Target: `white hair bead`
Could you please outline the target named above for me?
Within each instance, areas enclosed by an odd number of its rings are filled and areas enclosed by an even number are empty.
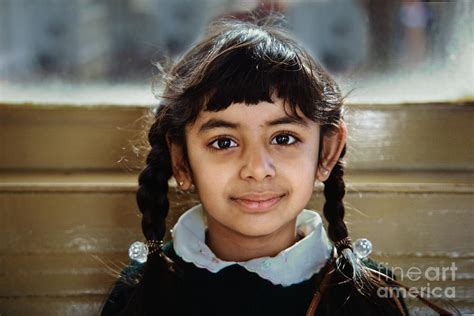
[[[130,245],[128,253],[130,258],[131,259],[137,261],[141,263],[145,263],[147,261],[147,257],[149,252],[148,246],[144,243],[140,241],[135,241]]]
[[[353,245],[353,251],[358,258],[361,259],[367,258],[372,252],[372,244],[369,239],[364,238],[360,238],[355,241]]]

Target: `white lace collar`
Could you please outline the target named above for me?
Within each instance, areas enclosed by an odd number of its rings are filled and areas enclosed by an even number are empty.
[[[200,203],[184,213],[179,219],[172,230],[173,245],[176,253],[185,261],[215,273],[228,266],[235,264],[240,265],[249,271],[256,273],[261,277],[277,285],[287,286],[307,280],[314,274],[320,271],[330,256],[333,247],[327,236],[323,226],[321,218],[318,213],[308,210],[304,210],[298,215],[296,224],[298,231],[305,237],[273,257],[262,257],[243,262],[223,261],[216,257],[212,251],[205,243],[205,233],[206,227],[202,207]]]

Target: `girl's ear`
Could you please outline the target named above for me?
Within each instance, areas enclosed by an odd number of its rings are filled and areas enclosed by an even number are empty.
[[[316,173],[316,178],[322,182],[327,180],[330,174],[332,169],[336,164],[340,156],[346,142],[346,138],[347,130],[344,122],[340,122],[342,123],[337,127],[335,131],[332,131],[323,136],[322,141],[322,150]]]
[[[173,175],[179,188],[183,190],[189,190],[192,185],[192,179],[188,164],[185,160],[182,146],[172,143],[169,137],[167,135],[166,139],[168,147],[170,154],[172,167]]]

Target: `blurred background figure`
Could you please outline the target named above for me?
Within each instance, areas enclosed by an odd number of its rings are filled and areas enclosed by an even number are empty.
[[[307,47],[326,68],[333,73],[341,73],[346,72],[362,65],[368,57],[370,38],[369,27],[367,23],[367,13],[361,5],[356,1],[334,0],[336,1],[317,1],[295,2],[290,6],[287,14],[291,30],[307,45]]]
[[[401,44],[401,61],[404,66],[408,68],[415,66],[423,60],[427,54],[428,37],[432,20],[432,12],[426,4],[420,1],[414,0],[403,0],[399,10],[399,17],[402,28],[402,35],[403,41]]]

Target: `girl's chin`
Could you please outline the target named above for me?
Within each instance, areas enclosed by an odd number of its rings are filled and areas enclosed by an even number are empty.
[[[281,234],[280,227],[281,229],[281,225],[266,223],[265,225],[260,225],[257,222],[249,223],[247,225],[239,227],[234,230],[244,237],[253,238],[262,238],[262,239],[271,237],[277,234]]]

